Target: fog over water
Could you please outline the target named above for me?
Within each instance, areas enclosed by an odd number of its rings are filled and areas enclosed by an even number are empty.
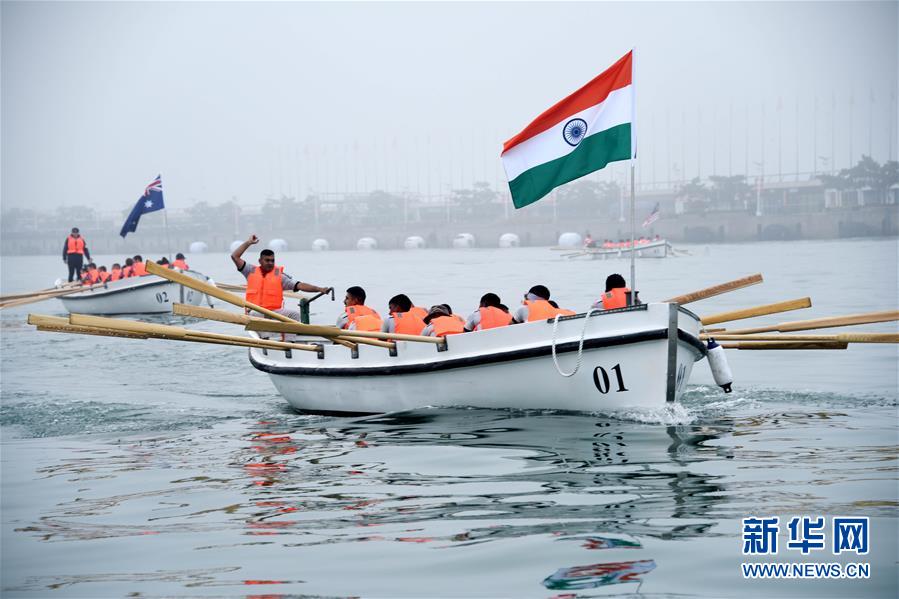
[[[435,195],[482,180],[504,190],[499,154],[502,142],[555,102],[585,83],[634,46],[637,52],[638,182],[681,180],[713,174],[780,175],[844,168],[868,153],[880,162],[896,158],[897,10],[896,2],[760,3],[181,3],[2,3],[2,207],[51,210],[60,205],[87,205],[104,212],[125,210],[155,175],[162,172],[169,209],[182,211],[197,201],[260,205],[269,196],[385,190]],[[602,180],[622,176],[623,164],[591,176]]]

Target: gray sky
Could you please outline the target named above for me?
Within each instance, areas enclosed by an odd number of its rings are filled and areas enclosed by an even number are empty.
[[[502,143],[545,109],[595,76],[632,47],[637,49],[638,180],[644,181],[712,174],[794,173],[824,167],[832,160],[839,169],[869,150],[878,162],[897,157],[896,106],[899,15],[896,2],[802,3],[329,3],[28,3],[2,2],[2,208],[87,204],[101,210],[128,209],[156,174],[162,173],[168,207],[178,211],[201,199],[215,204],[236,197],[242,205],[260,205],[267,195],[387,189],[434,194],[478,180],[505,185],[499,158]],[[624,172],[620,166],[594,176],[602,180]]]

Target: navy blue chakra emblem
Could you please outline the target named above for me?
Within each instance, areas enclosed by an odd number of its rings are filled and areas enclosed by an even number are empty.
[[[565,142],[572,146],[577,146],[583,139],[587,131],[587,125],[586,121],[580,118],[575,118],[566,123],[563,129],[563,135]]]

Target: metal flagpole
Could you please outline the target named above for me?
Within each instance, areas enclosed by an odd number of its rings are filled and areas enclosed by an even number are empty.
[[[631,160],[630,172],[631,194],[631,257],[630,268],[631,296],[630,305],[636,305],[636,295],[637,291],[635,273],[635,259],[636,255],[635,246],[635,172],[634,161]]]
[[[164,227],[166,239],[166,243],[168,255],[168,259],[171,264],[173,257],[172,259],[171,245],[169,236],[169,232],[167,222],[167,209],[164,208],[163,211],[164,223]]]

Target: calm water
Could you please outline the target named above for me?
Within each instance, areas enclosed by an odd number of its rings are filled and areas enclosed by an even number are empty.
[[[897,347],[856,345],[845,351],[730,352],[736,383],[733,395],[718,393],[704,362],[697,365],[686,400],[673,408],[612,414],[472,410],[463,405],[361,418],[329,418],[294,414],[238,348],[38,333],[23,323],[28,311],[64,315],[56,300],[2,312],[2,581],[2,597],[588,597],[612,595],[683,597],[896,597],[899,526]],[[658,299],[762,271],[767,283],[690,305],[700,315],[810,295],[814,308],[748,322],[760,324],[897,307],[897,240],[689,246],[690,256],[638,262],[638,286],[644,299]],[[375,308],[401,290],[422,305],[448,301],[459,313],[469,313],[483,292],[497,291],[511,306],[532,283],[545,283],[562,306],[582,309],[596,297],[607,274],[628,271],[627,261],[570,261],[542,248],[512,250],[292,253],[278,256],[291,274],[314,284],[365,287]],[[871,552],[866,556],[832,556],[830,546],[807,557],[785,547],[790,516],[869,516]],[[743,580],[742,562],[870,563],[868,580]],[[3,257],[2,292],[44,288],[65,273],[59,257]],[[747,559],[742,556],[741,518],[752,515],[781,517],[780,555]],[[226,255],[189,255],[190,265],[223,282],[239,282]],[[340,306],[323,299],[314,303],[313,321],[329,322]],[[163,321],[236,334],[232,325],[158,318]],[[893,323],[862,328],[895,332]]]

